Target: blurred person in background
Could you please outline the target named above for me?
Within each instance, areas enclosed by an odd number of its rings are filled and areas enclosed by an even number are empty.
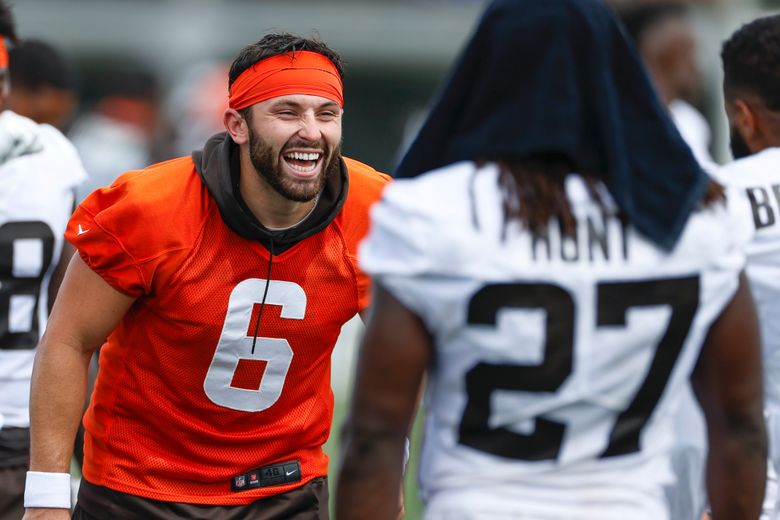
[[[761,352],[755,311],[745,276],[743,246],[751,234],[720,187],[700,167],[658,99],[635,52],[608,9],[598,0],[499,0],[491,3],[427,120],[372,214],[371,232],[360,248],[359,263],[375,280],[374,302],[361,348],[336,501],[338,520],[393,518],[405,436],[411,426],[423,377],[426,373],[426,424],[419,479],[428,519],[503,518],[589,520],[673,520],[663,488],[673,483],[670,460],[675,409],[692,378],[714,448],[708,454],[708,485],[715,519],[757,520],[761,508],[766,470],[766,442],[762,409]]]
[[[224,79],[228,73],[230,63],[216,62],[207,62],[193,66],[176,81],[167,99],[166,108],[168,121],[170,121],[174,135],[173,150],[175,154],[187,154],[197,149],[211,136],[223,129],[222,116],[228,105],[228,99],[224,91]]]
[[[211,137],[201,151],[122,175],[109,187],[96,190],[77,208],[65,235],[80,251],[71,261],[37,356],[31,389],[33,436],[26,495],[49,498],[30,502],[24,518],[67,518],[70,503],[66,486],[73,442],[84,397],[87,359],[102,342],[98,377],[84,422],[87,430],[83,474],[74,515],[77,519],[107,518],[328,518],[328,458],[322,448],[329,435],[333,413],[330,357],[342,325],[369,305],[370,282],[357,265],[357,245],[368,229],[368,209],[390,178],[341,154],[343,93],[341,56],[320,41],[287,34],[271,34],[241,50],[228,71],[229,108],[222,115],[226,131]]]
[[[29,118],[40,124],[50,124],[66,134],[70,127],[78,104],[78,87],[77,74],[74,66],[65,55],[51,44],[37,39],[26,39],[11,47],[10,52],[10,67],[11,89],[8,99],[8,107],[16,113]]]
[[[51,125],[64,133],[69,129],[76,110],[78,99],[78,82],[75,67],[65,55],[52,45],[37,39],[25,39],[12,46],[9,52],[10,65],[9,65],[11,85],[7,103],[10,110],[17,114],[27,117],[38,123]],[[75,446],[76,462],[80,465],[83,458],[83,428],[80,427]],[[94,381],[97,368],[96,358],[92,363],[90,380]],[[67,259],[73,254],[73,249],[66,241]]]
[[[702,78],[697,61],[697,39],[686,5],[680,1],[650,2],[644,0],[636,3],[626,4],[618,8],[618,13],[628,34],[634,41],[646,66],[658,94],[667,107],[678,129],[701,165],[711,171],[716,165],[709,150],[711,138],[709,123],[695,107],[701,98]]]
[[[63,235],[74,205],[74,189],[86,176],[73,146],[58,130],[49,125],[40,125],[9,110],[9,55],[6,45],[17,41],[13,17],[7,4],[0,2],[0,104],[4,110],[0,114],[0,520],[18,520],[24,512],[23,503],[25,474],[29,467],[30,447],[29,391],[35,348],[47,322],[47,318],[66,264],[74,250],[65,243]]]
[[[80,154],[90,179],[78,188],[77,197],[81,201],[96,188],[110,185],[122,172],[143,168],[154,162],[160,133],[159,84],[155,74],[145,66],[128,61],[125,65],[109,67],[102,71],[96,82],[96,100],[91,108],[77,119],[70,133],[73,142]]]
[[[763,343],[766,412],[770,446],[769,482],[763,519],[774,520],[780,518],[780,504],[778,504],[776,471],[780,470],[780,16],[776,15],[759,19],[745,25],[734,33],[724,44],[721,54],[723,63],[725,109],[730,127],[732,154],[736,160],[722,168],[717,174],[721,181],[735,187],[744,195],[745,219],[755,230],[755,235],[747,249],[747,271],[759,313]]]

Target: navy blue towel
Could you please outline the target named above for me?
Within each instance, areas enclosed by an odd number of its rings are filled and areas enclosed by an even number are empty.
[[[705,192],[708,181],[659,100],[632,44],[628,42],[610,10],[599,0],[496,0],[488,6],[477,28],[457,62],[426,121],[395,172],[395,177],[411,177],[460,160],[488,160],[552,154],[566,157],[578,172],[603,179],[625,216],[639,232],[666,250],[673,248],[689,216]]]

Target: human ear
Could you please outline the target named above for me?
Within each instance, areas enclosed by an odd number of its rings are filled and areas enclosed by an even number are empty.
[[[229,108],[225,110],[223,117],[223,123],[228,133],[236,144],[241,145],[248,142],[248,127],[245,118],[236,110]]]
[[[733,124],[739,131],[745,140],[749,142],[754,139],[759,130],[758,128],[759,124],[756,114],[752,106],[744,100],[738,98],[731,103],[731,117]]]

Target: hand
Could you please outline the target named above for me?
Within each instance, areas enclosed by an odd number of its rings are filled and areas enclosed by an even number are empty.
[[[59,508],[27,508],[22,520],[70,520],[71,517],[71,513],[69,509]]]
[[[38,125],[33,121],[25,117],[19,115],[9,110],[4,110],[0,115],[0,164],[4,163],[14,158],[29,154],[36,153],[42,150],[42,145],[38,137],[39,130]]]

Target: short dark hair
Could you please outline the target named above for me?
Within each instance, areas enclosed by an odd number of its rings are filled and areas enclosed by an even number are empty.
[[[328,58],[335,66],[339,74],[343,79],[343,61],[339,54],[317,38],[307,38],[287,33],[273,33],[265,36],[260,40],[243,48],[230,66],[228,87],[247,69],[259,61],[277,55],[300,51],[309,51],[321,54]]]
[[[18,86],[33,91],[39,90],[45,87],[52,87],[58,90],[75,91],[77,87],[76,72],[71,62],[59,51],[53,46],[40,40],[32,39],[27,39],[14,46],[9,52],[11,81],[14,88]]]
[[[642,39],[646,36],[648,32],[668,19],[683,18],[687,16],[688,11],[685,5],[676,2],[667,2],[649,5],[635,5],[619,8],[617,9],[617,13],[622,23],[626,33],[637,45],[641,44]]]
[[[721,54],[724,70],[724,88],[727,98],[735,95],[737,91],[756,94],[770,110],[780,110],[780,15],[773,15],[755,20],[741,27],[724,43]]]
[[[14,18],[10,8],[4,0],[0,0],[0,36],[4,37],[14,43],[18,42],[18,38],[16,30],[16,26]]]

